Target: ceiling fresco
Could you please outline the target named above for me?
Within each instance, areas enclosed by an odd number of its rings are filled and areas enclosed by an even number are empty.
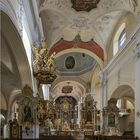
[[[73,40],[74,36],[75,37],[79,32],[83,41],[89,41],[92,37],[102,48],[106,47],[108,41],[115,27],[119,20],[125,13],[129,12],[133,14],[136,14],[137,8],[137,2],[133,0],[103,0],[98,3],[96,8],[93,9],[88,12],[84,11],[81,11],[77,12],[73,7],[72,9],[72,4],[71,0],[40,0],[40,7],[39,5],[40,17],[42,18],[42,22],[46,38],[48,38],[48,47],[52,47],[54,43],[58,41],[62,37],[67,40]],[[96,1],[92,0],[75,0],[75,4],[79,2],[83,4],[88,3],[93,3]],[[107,31],[109,32],[107,35]]]
[[[81,100],[81,96],[84,95],[85,90],[84,86],[77,82],[73,81],[67,81],[69,80],[61,82],[60,82],[56,84],[52,90],[52,94],[53,92],[52,96],[55,100],[56,99],[60,96],[74,97],[77,101],[80,101]]]
[[[97,4],[98,4],[100,0],[71,0],[72,4],[73,4],[72,7],[73,8],[77,11],[87,11],[88,12],[94,8],[97,8]]]
[[[78,53],[74,52],[76,53],[68,53],[63,55],[59,57],[55,60],[55,64],[57,69],[58,74],[63,75],[80,75],[84,73],[93,69],[96,63],[96,61],[91,57],[86,54],[82,53]],[[73,68],[70,69],[66,67],[67,58],[69,57],[73,57],[74,61],[75,64]],[[74,65],[70,63],[73,63],[73,61],[71,62],[69,62],[70,67]]]
[[[58,75],[59,75],[58,79],[60,78],[62,81],[57,80],[58,82],[53,90],[53,95],[56,99],[59,96],[65,96],[62,92],[63,86],[68,86],[66,81],[62,84],[63,79],[70,78],[75,76],[75,80],[79,78],[87,84],[90,83],[93,77],[93,72],[98,66],[100,70],[104,61],[106,61],[106,54],[107,48],[115,30],[121,19],[128,14],[132,15],[133,17],[137,16],[139,10],[137,6],[139,1],[133,0],[40,0],[38,4],[40,16],[42,23],[43,27],[44,35],[47,40],[47,45],[50,49],[50,54],[55,51],[57,56],[55,60]],[[83,93],[83,91],[79,92],[73,88],[69,96],[73,96],[78,99],[81,97],[79,95]],[[79,52],[80,48],[85,53]],[[80,36],[80,38],[77,42],[77,36]],[[67,57],[72,57],[68,60],[65,60],[69,58]],[[85,86],[85,91],[87,89]],[[79,89],[78,87],[75,89]],[[100,59],[101,61],[97,60]]]

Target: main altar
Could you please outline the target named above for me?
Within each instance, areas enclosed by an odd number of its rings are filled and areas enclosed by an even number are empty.
[[[73,131],[74,131],[74,129],[78,128],[77,123],[78,111],[77,104],[76,100],[72,97],[68,97],[67,96],[63,97],[60,97],[58,98],[54,101],[48,101],[40,100],[38,106],[38,117],[40,124],[40,135],[44,136],[47,135],[68,135],[68,132]]]
[[[82,105],[81,103],[79,109],[77,103],[77,102],[74,98],[70,96],[66,96],[60,97],[55,100],[50,101],[46,101],[40,100],[38,105],[38,109],[39,113],[38,114],[40,118],[39,117],[40,127],[40,136],[42,137],[52,135],[67,135],[83,137],[85,135],[93,135],[94,133],[98,128],[99,127],[97,122],[99,121],[99,113],[101,113],[97,110],[96,103],[91,95],[87,95]],[[79,121],[78,119],[78,115],[81,115],[81,119]],[[44,105],[44,110],[43,108]],[[80,114],[77,113],[79,112]]]

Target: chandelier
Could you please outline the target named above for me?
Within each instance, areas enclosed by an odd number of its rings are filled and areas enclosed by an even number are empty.
[[[54,57],[56,53],[54,51],[50,56],[49,53],[47,46],[46,48],[46,43],[44,39],[42,39],[39,48],[35,47],[34,43],[32,46],[32,51],[34,56],[33,67],[33,73],[35,78],[37,79],[38,83],[38,88],[40,84],[51,84],[56,78],[57,77],[55,72],[54,61]]]

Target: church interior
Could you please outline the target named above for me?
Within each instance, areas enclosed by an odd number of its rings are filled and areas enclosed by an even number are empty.
[[[129,140],[140,139],[140,0],[0,0],[0,22],[0,36],[1,40],[0,59],[1,82],[0,91],[0,139],[20,139],[75,140]]]

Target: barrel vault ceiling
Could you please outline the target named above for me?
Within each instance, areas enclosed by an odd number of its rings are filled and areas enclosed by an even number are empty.
[[[136,16],[137,13],[138,1],[128,0],[100,0],[96,8],[91,9],[89,12],[85,11],[76,11],[73,7],[72,0],[37,0],[38,5],[39,13],[42,23],[44,35],[47,41],[47,45],[50,49],[58,42],[63,38],[64,40],[69,41],[73,41],[76,35],[80,35],[82,41],[87,42],[93,39],[103,50],[105,55],[106,51],[106,48],[109,44],[111,38],[115,30],[115,28],[121,19],[128,13]],[[99,69],[99,66],[95,58],[86,54],[72,51],[70,50],[57,57],[56,61],[57,68],[58,78],[65,80],[59,80],[55,87],[53,91],[55,95],[62,95],[61,90],[64,86],[68,85],[67,83],[71,82],[71,85],[75,85],[75,79],[80,79],[86,83],[87,85],[91,84],[93,73],[95,69]],[[67,69],[65,65],[65,61],[69,55],[75,58],[75,66],[71,69]],[[77,93],[78,85],[77,88],[73,88],[73,92],[69,95],[75,94],[78,97]],[[80,64],[80,63],[85,61],[86,63],[84,65]],[[83,61],[83,55],[86,60]],[[79,1],[74,2],[83,2],[83,0]],[[85,89],[89,88],[89,86],[86,86]],[[99,79],[98,77],[97,83],[99,83]],[[83,91],[79,91],[81,95]],[[93,2],[95,0],[90,0]]]

